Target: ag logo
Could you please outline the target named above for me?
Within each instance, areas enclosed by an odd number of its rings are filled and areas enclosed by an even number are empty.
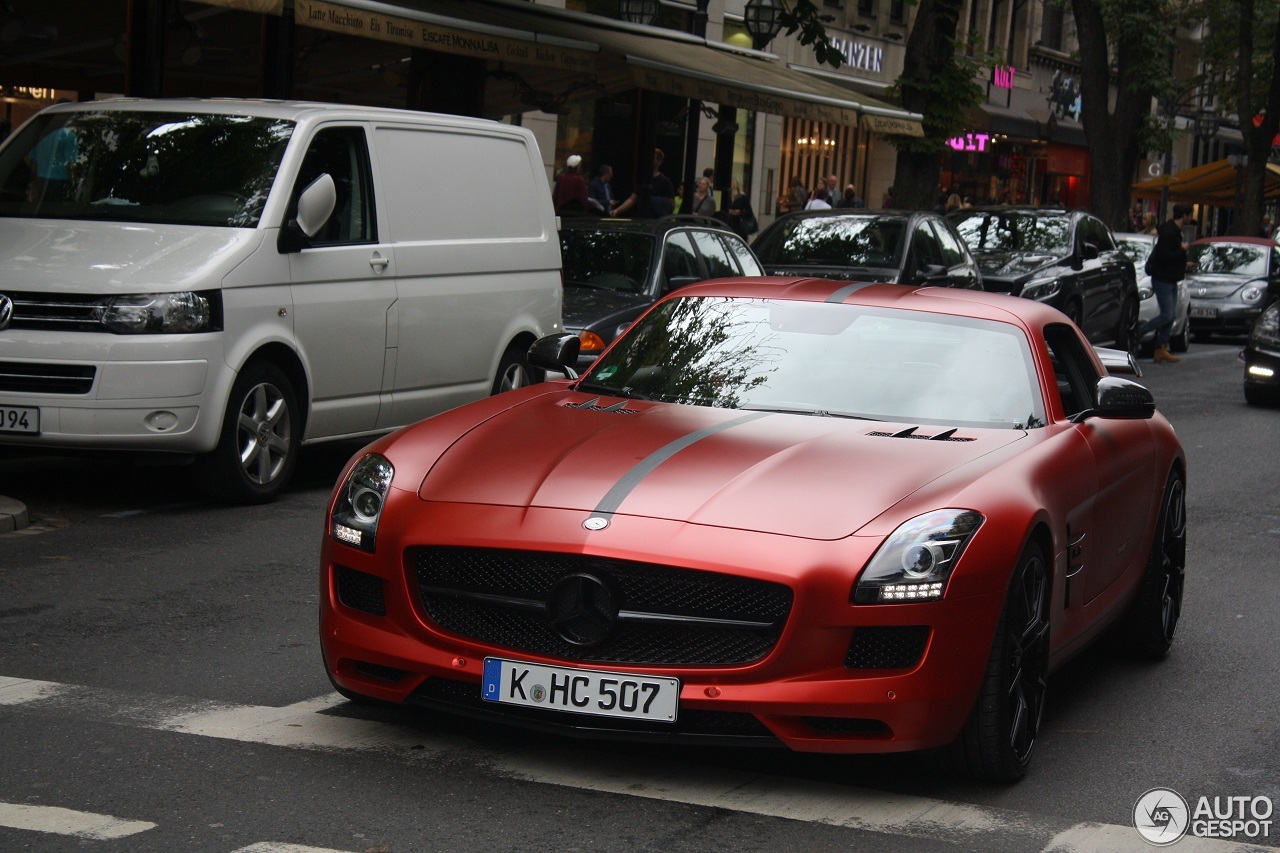
[[[1187,832],[1190,816],[1187,804],[1183,797],[1171,789],[1153,788],[1142,795],[1135,804],[1133,811],[1133,820],[1135,827],[1144,840],[1156,846],[1168,846],[1180,840]]]

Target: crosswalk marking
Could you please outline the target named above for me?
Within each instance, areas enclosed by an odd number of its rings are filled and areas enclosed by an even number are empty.
[[[596,761],[588,752],[530,748],[485,754],[485,765],[499,775],[530,782],[694,805],[922,839],[971,842],[1026,840],[1025,849],[1040,849],[1045,853],[1149,853],[1150,847],[1132,826],[1069,822],[1053,817],[834,784],[636,757],[621,768]],[[346,701],[334,693],[282,707],[241,705],[0,677],[0,705],[23,705],[47,712],[82,717],[92,708],[95,720],[107,714],[114,724],[290,748],[326,751],[373,751],[410,763],[430,762],[437,756],[484,749],[471,739],[386,723],[322,713]],[[1178,853],[1240,853],[1277,849],[1222,840],[1185,837],[1178,844]],[[313,853],[315,848],[255,847],[251,853]]]
[[[240,848],[232,853],[346,853],[346,851],[287,843],[261,842]]]
[[[72,836],[95,840],[108,840],[124,838],[155,828],[156,824],[150,822],[125,819],[107,815],[84,812],[58,807],[8,803],[0,802],[0,826],[17,829]]]

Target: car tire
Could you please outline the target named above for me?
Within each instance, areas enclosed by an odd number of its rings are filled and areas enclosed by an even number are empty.
[[[271,362],[252,362],[243,369],[233,385],[228,401],[217,447],[201,460],[198,475],[202,491],[217,502],[243,504],[263,503],[274,499],[291,476],[299,454],[301,419],[295,391],[287,375]]]
[[[1176,353],[1184,353],[1188,351],[1190,343],[1190,336],[1188,324],[1184,324],[1181,332],[1172,336],[1169,341],[1169,348]]]
[[[1050,570],[1041,546],[1033,542],[1028,544],[1019,558],[996,631],[976,705],[958,738],[949,747],[951,764],[969,776],[986,781],[1013,782],[1025,775],[1043,717],[1049,664],[1049,604]]]
[[[529,385],[541,380],[541,376],[535,377],[534,371],[528,363],[528,348],[514,343],[504,352],[498,368],[490,394],[497,394]]]
[[[1127,299],[1122,305],[1120,318],[1115,331],[1115,348],[1132,353],[1137,353],[1139,348],[1138,321],[1138,308],[1137,303]]]
[[[1185,573],[1186,525],[1185,485],[1181,474],[1175,471],[1170,474],[1163,494],[1160,513],[1146,567],[1138,594],[1124,618],[1123,647],[1145,659],[1156,660],[1165,657],[1171,645],[1181,612]]]
[[[1280,393],[1275,390],[1256,386],[1247,383],[1243,385],[1245,401],[1250,405],[1271,407],[1270,406],[1280,405]]]
[[[1073,324],[1082,329],[1083,311],[1081,303],[1077,300],[1073,299],[1065,306],[1063,311]]]

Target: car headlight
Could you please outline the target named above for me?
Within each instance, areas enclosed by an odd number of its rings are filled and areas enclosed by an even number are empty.
[[[861,574],[854,588],[852,598],[855,604],[891,603],[936,600],[943,597],[949,576],[971,538],[985,520],[979,512],[962,509],[941,509],[918,516],[902,524],[881,546]]]
[[[1265,295],[1266,291],[1264,287],[1256,283],[1250,283],[1243,288],[1240,292],[1240,297],[1243,302],[1250,304],[1259,302]]]
[[[1259,347],[1280,348],[1280,300],[1265,309],[1255,322],[1250,334],[1249,341],[1252,346]]]
[[[1061,282],[1059,278],[1033,280],[1027,283],[1021,292],[1021,297],[1037,300],[1042,300],[1051,298],[1059,293],[1061,288]]]
[[[375,552],[377,529],[395,469],[385,457],[371,452],[354,465],[339,490],[331,516],[330,531],[335,540],[368,552]]]
[[[109,297],[101,309],[100,321],[107,329],[120,334],[169,334],[202,332],[215,330],[213,297],[209,293],[185,292],[120,295]]]

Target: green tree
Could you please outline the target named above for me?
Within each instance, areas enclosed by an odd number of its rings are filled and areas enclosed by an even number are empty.
[[[1089,209],[1114,228],[1125,230],[1135,166],[1143,152],[1166,149],[1169,138],[1165,122],[1152,112],[1153,99],[1176,96],[1170,63],[1176,28],[1187,12],[1177,0],[1070,0],[1078,32],[1081,72],[1081,116],[1092,165]],[[1114,107],[1109,88],[1115,79]]]
[[[1206,23],[1205,60],[1224,83],[1219,91],[1222,113],[1237,115],[1248,161],[1243,178],[1243,196],[1236,225],[1237,233],[1251,235],[1259,232],[1265,199],[1263,194],[1267,164],[1273,141],[1280,128],[1280,48],[1280,3],[1275,0],[1205,0],[1203,12]]]

